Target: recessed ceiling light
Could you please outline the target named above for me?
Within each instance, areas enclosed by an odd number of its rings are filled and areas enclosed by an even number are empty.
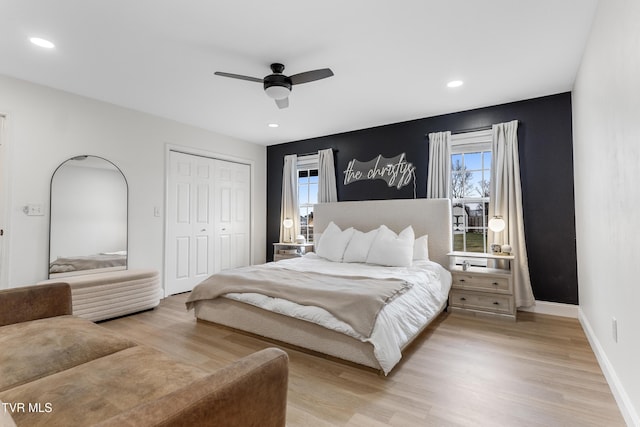
[[[447,85],[449,88],[453,88],[458,87],[463,85],[463,81],[459,80],[454,80],[449,82],[448,81]]]
[[[44,39],[36,37],[32,37],[28,40],[30,40],[30,42],[40,47],[51,49],[55,47],[55,46],[51,41]]]
[[[280,126],[276,123],[271,123],[267,125],[269,126],[268,127],[272,128],[276,128]]]

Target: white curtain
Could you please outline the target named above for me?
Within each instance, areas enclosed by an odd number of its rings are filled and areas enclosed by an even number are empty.
[[[318,174],[319,178],[318,195],[318,203],[331,202],[337,202],[337,188],[336,184],[333,151],[330,147],[329,149],[319,150],[318,153]]]
[[[489,241],[501,244],[509,244],[512,248],[515,260],[512,266],[514,273],[514,290],[517,307],[527,307],[533,305],[535,301],[531,287],[526,247],[525,243],[522,198],[517,135],[518,120],[492,125],[492,159],[489,216],[502,216],[505,222],[505,230],[495,233],[489,230],[488,235]]]
[[[297,164],[297,155],[294,154],[285,156],[284,161],[282,184],[281,206],[280,229],[280,242],[290,242],[295,241],[295,237],[299,234],[300,226],[300,221],[298,207],[298,187]],[[288,229],[284,227],[283,223],[287,219],[293,220],[293,226]]]
[[[450,198],[451,152],[451,131],[443,132],[431,133],[428,135],[429,141],[429,157],[427,187],[427,198]]]

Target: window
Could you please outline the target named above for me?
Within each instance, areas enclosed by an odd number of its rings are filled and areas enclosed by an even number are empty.
[[[452,135],[451,146],[451,190],[453,221],[453,247],[454,251],[477,252],[487,252],[487,235],[488,211],[490,194],[490,177],[492,153],[491,148],[491,130]]]
[[[298,205],[300,217],[300,232],[305,238],[307,242],[313,242],[313,207],[318,201],[318,155],[299,156],[297,164],[298,178]]]

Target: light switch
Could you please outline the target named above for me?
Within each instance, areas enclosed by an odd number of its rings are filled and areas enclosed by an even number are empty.
[[[29,204],[23,208],[24,213],[29,216],[44,216],[44,208],[42,204]]]

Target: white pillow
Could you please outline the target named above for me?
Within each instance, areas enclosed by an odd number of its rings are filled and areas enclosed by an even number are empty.
[[[353,235],[346,248],[343,259],[343,262],[348,263],[354,262],[365,263],[367,260],[368,253],[379,230],[377,229],[365,233],[355,229]]]
[[[428,235],[424,235],[414,240],[416,241],[414,242],[413,255],[413,260],[429,260],[428,245]]]
[[[345,250],[355,230],[351,227],[343,231],[334,223],[330,221],[330,223],[321,235],[316,247],[315,253],[319,256],[335,262],[342,262]]]
[[[398,235],[382,224],[378,230],[377,234],[367,256],[367,263],[388,266],[408,267],[412,264],[414,241],[415,236],[412,226],[406,228]]]

